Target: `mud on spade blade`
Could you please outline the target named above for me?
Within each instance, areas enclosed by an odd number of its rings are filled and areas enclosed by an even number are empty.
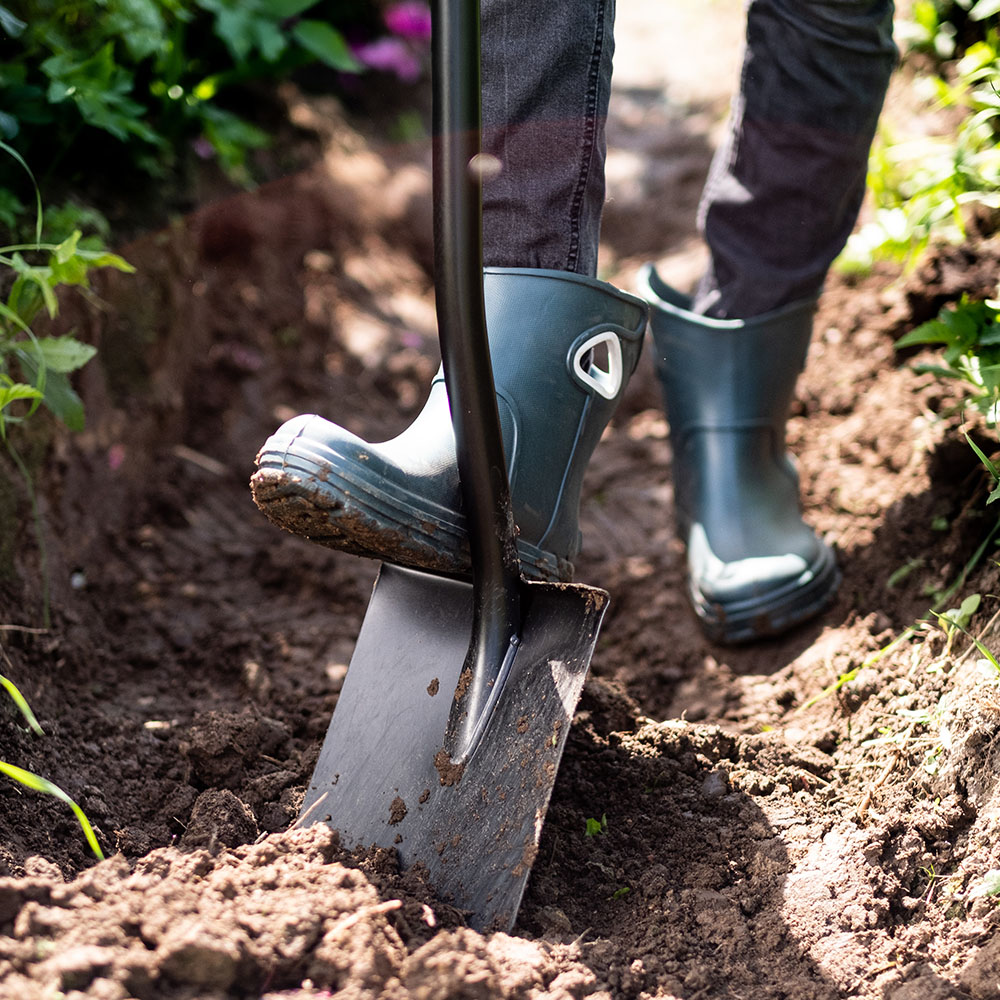
[[[545,814],[575,708],[581,692],[608,597],[605,591],[581,585],[523,583],[526,610],[518,653],[478,745],[465,764],[452,764],[442,742],[469,645],[472,587],[468,583],[383,564],[361,630],[351,664],[303,806],[304,814],[325,794],[310,816],[339,830],[344,847],[376,845],[397,848],[403,868],[423,863],[438,896],[467,911],[470,925],[482,931],[512,927],[537,848]]]

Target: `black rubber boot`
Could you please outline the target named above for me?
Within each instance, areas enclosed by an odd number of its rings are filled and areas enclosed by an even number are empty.
[[[483,271],[486,315],[523,575],[538,579],[569,580],[580,544],[578,513],[583,473],[638,361],[648,313],[644,301],[594,279],[564,272],[530,269],[488,268]],[[317,415],[304,415],[287,422],[262,446],[251,483],[256,504],[276,525],[331,547],[390,562],[447,574],[464,575],[471,569],[456,463],[455,445],[443,375],[439,371],[424,409],[400,436],[381,444],[370,444]]]
[[[815,301],[802,301],[749,320],[717,320],[689,312],[690,300],[666,285],[649,265],[640,274],[641,291],[651,306],[651,325],[670,429],[678,529],[687,545],[690,597],[709,637],[721,642],[743,642],[781,633],[825,609],[840,581],[833,553],[802,520],[797,474],[785,450],[785,423],[810,340]]]

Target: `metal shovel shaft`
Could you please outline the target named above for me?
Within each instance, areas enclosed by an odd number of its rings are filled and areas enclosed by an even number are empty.
[[[518,566],[513,515],[486,328],[482,281],[482,183],[477,161],[481,148],[480,16],[478,0],[435,0],[432,10],[435,289],[440,343],[456,441],[458,466],[469,533],[473,572],[473,626],[466,674],[449,721],[445,746],[455,762],[470,756],[517,650],[521,621]]]

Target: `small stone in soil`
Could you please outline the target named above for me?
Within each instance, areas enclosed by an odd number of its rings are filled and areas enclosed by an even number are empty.
[[[701,794],[706,800],[713,801],[722,798],[728,791],[728,781],[724,772],[715,770],[708,773],[703,780],[701,788]]]

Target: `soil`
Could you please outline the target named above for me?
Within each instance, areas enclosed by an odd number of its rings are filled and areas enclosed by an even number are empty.
[[[783,638],[748,647],[722,648],[705,640],[683,594],[683,552],[672,523],[669,444],[650,356],[645,358],[587,474],[579,579],[605,586],[613,596],[561,767],[515,932],[480,935],[415,870],[400,872],[393,849],[352,850],[324,825],[298,826],[298,808],[346,672],[377,565],[277,531],[253,507],[247,485],[257,447],[283,418],[315,410],[372,440],[392,436],[417,412],[437,364],[430,265],[430,184],[426,148],[382,145],[346,122],[333,103],[299,100],[291,108],[298,125],[315,129],[324,157],[296,175],[209,205],[123,248],[138,274],[101,276],[92,301],[67,303],[64,321],[100,350],[77,381],[88,412],[88,428],[75,436],[47,424],[17,441],[35,472],[47,562],[43,562],[24,491],[9,467],[0,496],[7,532],[0,632],[4,673],[20,686],[47,732],[33,737],[10,708],[0,721],[0,757],[53,779],[85,809],[109,858],[95,865],[71,812],[60,801],[0,782],[0,997],[169,1000],[265,997],[574,998],[977,1000],[1000,997],[1000,908],[987,890],[1000,865],[1000,689],[969,639],[930,626],[907,631],[953,583],[946,607],[975,592],[985,596],[970,628],[995,650],[998,574],[986,475],[961,435],[950,389],[894,350],[893,339],[962,294],[995,294],[1000,242],[994,237],[934,251],[914,273],[830,279],[789,427],[808,520],[837,547],[845,581],[825,616]],[[702,93],[673,106],[634,86],[623,94],[615,121],[603,275],[627,288],[651,252],[679,282],[698,274],[693,212],[723,108]],[[43,627],[47,579],[52,625]]]

